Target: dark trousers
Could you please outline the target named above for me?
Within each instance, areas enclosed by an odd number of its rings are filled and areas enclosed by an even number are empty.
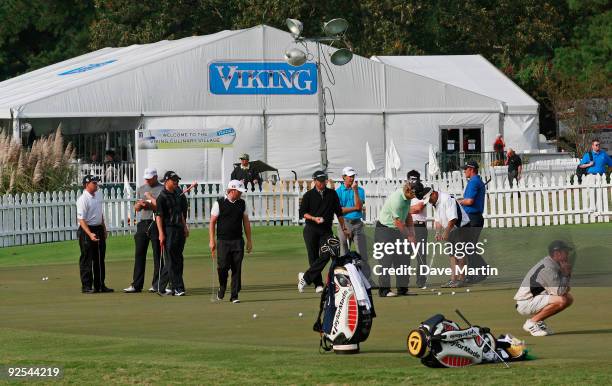
[[[426,275],[421,275],[420,270],[422,265],[427,266],[427,251],[426,244],[428,240],[428,232],[426,224],[419,225],[415,225],[415,235],[416,243],[421,243],[421,246],[417,252],[416,260],[417,264],[416,268],[417,270],[416,277],[417,275],[417,287],[422,287],[425,285],[427,277]]]
[[[470,223],[470,237],[469,241],[475,244],[478,243],[481,232],[484,226],[484,219],[481,213],[469,213]],[[473,252],[467,256],[467,266],[471,268],[477,268],[482,266],[486,266],[486,262],[480,254]]]
[[[80,256],[79,263],[82,288],[92,288],[99,290],[104,287],[105,277],[105,252],[106,248],[104,226],[89,226],[90,230],[95,233],[99,241],[93,242],[81,227],[78,228],[77,233],[80,250]]]
[[[320,251],[320,247],[326,242],[328,238],[333,236],[332,228],[321,228],[306,224],[304,228],[303,235],[307,251],[309,262],[309,269],[304,274],[304,279],[307,284],[313,284],[316,286],[323,286],[323,281],[321,273],[325,267],[329,259],[327,255],[321,256]]]
[[[220,288],[218,295],[221,299],[224,297],[227,286],[229,272],[231,269],[231,295],[230,300],[238,299],[238,294],[241,289],[241,268],[244,255],[244,242],[241,238],[236,240],[217,240],[217,268]]]
[[[375,229],[375,243],[395,243],[398,239],[403,241],[404,237],[398,229],[387,227],[377,222]],[[381,264],[382,268],[399,268],[403,265],[410,266],[410,258],[406,255],[393,253],[389,254],[385,253],[381,260]],[[379,276],[379,296],[385,296],[390,292],[391,282],[390,276],[386,273]],[[396,274],[396,284],[399,293],[404,293],[408,291],[409,276]]]
[[[185,286],[183,280],[183,270],[184,258],[183,253],[186,240],[184,230],[182,226],[166,226],[164,230],[166,239],[163,252],[163,267],[161,276],[159,282],[160,285],[159,290],[164,291],[168,284],[168,279],[170,283],[170,289],[178,291],[185,291]]]
[[[142,290],[144,283],[146,259],[149,243],[151,243],[153,254],[154,267],[152,287],[158,289],[158,281],[161,268],[163,268],[163,262],[160,262],[161,250],[159,243],[158,232],[156,224],[153,220],[142,220],[137,225],[137,230],[134,237],[135,243],[135,260],[132,286],[137,290]]]
[[[518,185],[518,170],[514,170],[512,171],[508,171],[508,179],[510,188],[512,188],[514,183],[514,181],[516,181]]]

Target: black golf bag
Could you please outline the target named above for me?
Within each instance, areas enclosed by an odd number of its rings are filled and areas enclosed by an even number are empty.
[[[335,354],[354,354],[359,352],[359,344],[367,339],[370,333],[375,312],[369,283],[361,271],[361,258],[358,253],[350,252],[343,256],[339,256],[339,240],[332,236],[321,248],[320,254],[328,254],[332,260],[324,290],[321,296],[319,315],[313,327],[314,331],[320,334],[320,348],[326,351],[334,350]]]
[[[466,329],[461,329],[456,322],[448,320],[441,314],[437,314],[420,324],[418,328],[410,332],[407,339],[408,350],[411,355],[421,359],[421,363],[428,367],[463,367],[481,363],[489,363],[501,361],[517,361],[527,359],[527,351],[523,342],[509,334],[502,335],[497,339],[491,334],[490,329],[486,327],[472,326]]]

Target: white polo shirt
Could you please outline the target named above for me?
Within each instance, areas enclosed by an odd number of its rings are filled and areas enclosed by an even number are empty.
[[[449,221],[453,219],[458,219],[457,212],[457,208],[456,199],[448,194],[443,192],[438,192],[438,199],[435,205],[435,220],[440,223],[443,227],[447,227]],[[469,217],[460,204],[459,206],[461,213],[462,217],[461,224],[456,224],[456,226],[463,226],[467,225],[470,221]]]
[[[90,194],[88,191],[84,190],[82,194],[78,199],[76,204],[77,208],[77,219],[79,220],[83,219],[88,226],[97,226],[103,224],[103,195],[101,191],[97,191],[94,195]]]
[[[218,200],[216,200],[213,204],[213,205],[211,209],[211,217],[214,217],[219,216],[220,210]],[[249,208],[247,203],[245,199],[245,210],[244,212],[248,214],[249,212]],[[225,195],[225,199],[226,199],[232,203],[236,202],[235,201],[231,201],[227,195]]]
[[[425,204],[424,205],[423,208],[420,212],[413,214],[412,213],[412,217],[413,221],[424,222],[428,221],[427,220],[427,206],[426,208],[427,203],[423,200],[420,200],[414,197],[411,201],[411,206],[421,203]]]

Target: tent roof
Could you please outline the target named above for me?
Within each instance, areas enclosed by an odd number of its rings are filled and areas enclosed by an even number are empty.
[[[480,55],[448,55],[444,56],[373,56],[372,59],[404,70],[446,83],[505,102],[508,108],[508,113],[527,113],[532,114],[537,113],[538,103],[491,63]]]
[[[233,31],[222,31],[214,34],[119,48],[105,48],[24,74],[0,83],[0,118],[11,118],[13,113],[22,118],[73,117],[177,116],[184,115],[258,115],[265,111],[270,114],[317,113],[317,95],[232,95],[212,96],[209,91],[208,64],[212,61],[224,60],[235,61],[284,61],[281,54],[294,43],[290,33],[263,25],[251,28]],[[332,91],[335,112],[364,114],[373,113],[481,112],[498,113],[508,108],[503,100],[450,82],[355,55],[351,62],[341,67],[331,66],[332,83],[324,70],[324,84]],[[309,44],[310,52],[316,52],[316,48]],[[334,50],[324,46],[324,52]]]

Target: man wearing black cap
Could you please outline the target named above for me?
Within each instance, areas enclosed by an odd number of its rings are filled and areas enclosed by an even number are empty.
[[[77,232],[81,254],[79,260],[81,281],[82,285],[82,292],[88,294],[100,292],[106,293],[114,290],[105,286],[105,269],[106,231],[103,214],[103,198],[102,193],[97,193],[99,178],[92,175],[86,175],[82,181],[84,191],[77,201],[77,217],[79,225]]]
[[[250,158],[249,154],[245,153],[240,156],[240,164],[235,167],[231,174],[231,180],[237,180],[243,183],[246,189],[248,189],[248,185],[252,183],[252,191],[255,187],[255,183],[259,185],[259,189],[261,192],[261,184],[262,186],[261,176],[250,167]]]
[[[478,243],[479,237],[484,225],[484,220],[483,215],[486,192],[486,187],[481,177],[478,173],[478,163],[474,161],[468,161],[463,167],[464,175],[468,181],[463,194],[463,199],[458,200],[459,204],[463,207],[470,220],[470,228],[469,233],[471,240],[474,244]],[[467,265],[471,268],[481,268],[487,265],[482,256],[474,252],[467,256]],[[476,276],[470,276],[466,277],[466,283],[476,283],[486,279],[485,275],[478,275]]]
[[[300,218],[304,218],[306,223],[304,228],[303,235],[307,250],[310,267],[306,272],[300,272],[298,275],[298,291],[303,292],[306,285],[315,284],[315,290],[318,294],[323,291],[323,282],[321,273],[327,263],[329,255],[319,255],[320,248],[329,238],[333,236],[332,227],[334,214],[336,215],[342,231],[348,237],[348,230],[345,224],[339,198],[335,190],[326,187],[327,175],[324,171],[317,171],[313,174],[314,188],[306,192],[303,197],[300,205],[299,212]]]
[[[170,295],[181,296],[185,295],[185,288],[183,280],[183,252],[186,239],[189,235],[189,231],[186,223],[187,207],[187,201],[185,195],[181,193],[178,185],[180,178],[174,171],[167,171],[163,177],[164,188],[157,199],[156,221],[159,237],[159,241],[164,261],[164,265],[162,273],[160,276],[157,292],[161,294],[165,293]],[[165,290],[168,283],[168,278],[172,288]]]
[[[542,336],[551,335],[552,331],[546,324],[544,320],[564,310],[573,303],[573,298],[570,293],[570,279],[572,271],[572,266],[569,259],[569,254],[572,249],[568,244],[560,240],[555,240],[548,246],[548,255],[541,260],[529,270],[514,298],[516,302],[516,308],[520,315],[531,316],[523,325],[524,330],[534,336]]]

